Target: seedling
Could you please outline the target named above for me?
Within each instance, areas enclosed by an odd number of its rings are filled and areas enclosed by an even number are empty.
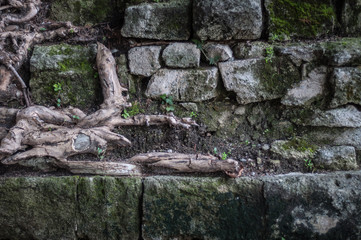
[[[190,117],[193,118],[193,117],[196,118],[198,116],[197,113],[192,111],[190,114]]]
[[[311,172],[313,169],[313,164],[311,159],[304,159],[306,168],[310,170]]]
[[[162,100],[162,105],[164,105],[167,112],[175,111],[174,110],[174,105],[172,96],[168,96],[165,94],[161,95],[160,97]]]
[[[75,115],[73,115],[72,118],[76,120],[79,120],[81,118],[79,116]]]
[[[272,58],[274,57],[274,50],[272,46],[268,47],[266,49],[266,55],[265,59],[266,63],[272,62]]]
[[[216,147],[214,147],[213,151],[216,156],[218,153],[218,151]]]
[[[100,160],[103,160],[105,156],[105,150],[101,149],[103,148],[97,147],[97,155]]]
[[[230,155],[230,152],[226,153],[227,152],[223,152],[221,155],[221,159],[224,160],[225,160],[229,157],[227,156]]]
[[[53,86],[54,91],[57,92],[61,91],[62,89],[62,85],[59,81],[57,84],[56,82]]]
[[[61,99],[59,97],[57,100],[57,107],[61,107]]]
[[[130,115],[127,111],[128,110],[124,109],[123,114],[121,114],[123,118],[127,119],[128,117],[129,119]]]

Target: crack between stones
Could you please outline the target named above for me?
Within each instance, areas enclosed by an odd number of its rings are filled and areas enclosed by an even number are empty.
[[[76,184],[75,195],[76,204],[75,211],[75,224],[74,228],[75,240],[77,240],[79,239],[78,232],[78,225],[80,209],[79,198],[79,183],[77,178],[76,181],[75,186]]]
[[[263,220],[262,218],[263,231],[261,235],[262,235],[262,239],[266,240],[270,236],[267,236],[267,218],[268,208],[266,203],[265,190],[264,191],[265,186],[265,182],[263,180],[262,183],[261,192],[262,200],[261,198],[261,203],[263,207]]]
[[[139,235],[138,240],[142,240],[144,239],[142,234],[143,218],[143,206],[144,190],[144,178],[142,178],[141,181],[141,192],[139,200],[139,208],[138,212],[139,222]]]

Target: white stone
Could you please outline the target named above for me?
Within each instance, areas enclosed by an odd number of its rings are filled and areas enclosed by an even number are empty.
[[[149,77],[154,74],[157,70],[161,68],[160,62],[159,60],[160,56],[161,48],[160,46],[144,46],[142,47],[137,47],[130,49],[128,53],[129,65],[130,70],[131,74],[147,77]]]
[[[201,52],[200,51],[195,44],[189,43],[172,43],[165,48],[163,52],[162,57],[166,65],[166,66],[171,67],[186,68],[199,67],[200,61]]]

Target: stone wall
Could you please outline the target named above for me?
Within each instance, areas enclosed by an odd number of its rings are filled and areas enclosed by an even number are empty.
[[[360,205],[361,191],[360,184],[361,172],[344,172],[338,173],[314,175],[310,174],[291,174],[272,177],[228,179],[222,178],[158,177],[135,178],[81,177],[11,178],[0,178],[0,239],[89,239],[246,239],[250,240],[255,239],[357,239],[361,237]]]

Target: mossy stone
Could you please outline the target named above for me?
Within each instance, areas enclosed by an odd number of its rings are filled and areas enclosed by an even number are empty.
[[[100,81],[99,83],[98,73],[94,70],[96,54],[96,45],[84,46],[76,46],[64,44],[59,45],[45,46],[35,46],[30,62],[31,77],[30,84],[33,100],[36,104],[43,105],[54,105],[58,104],[63,107],[70,105],[84,109],[99,104],[101,101]],[[55,84],[59,85],[61,89],[56,89]]]
[[[272,36],[289,37],[312,38],[333,33],[335,28],[336,16],[335,10],[330,0],[266,0],[265,4],[267,12],[269,16],[269,34]]]

